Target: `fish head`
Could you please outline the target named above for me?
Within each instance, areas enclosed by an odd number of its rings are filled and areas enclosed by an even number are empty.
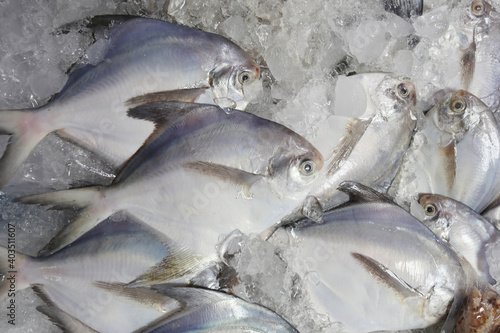
[[[209,82],[212,92],[212,98],[216,104],[223,108],[232,108],[240,110],[244,110],[250,101],[256,98],[262,90],[261,70],[258,64],[252,59],[246,59],[246,61],[236,65],[226,62],[212,70],[209,74]]]
[[[447,242],[450,229],[454,221],[454,216],[453,212],[457,211],[453,200],[441,195],[424,193],[420,193],[418,202],[423,209],[424,214],[423,214],[422,222],[437,235]]]
[[[476,23],[481,20],[485,18],[491,17],[491,15],[495,15],[496,11],[487,1],[483,0],[474,0],[467,4],[466,5],[466,14],[470,20]]]
[[[376,115],[386,121],[390,121],[398,118],[405,117],[411,123],[411,127],[414,127],[417,119],[416,106],[416,88],[412,81],[407,78],[391,75],[387,75],[373,91],[370,96],[376,107]]]
[[[459,90],[448,94],[439,101],[428,113],[426,117],[432,120],[434,124],[442,134],[442,145],[446,145],[452,137],[457,143],[463,138],[465,134],[473,128],[480,122],[483,113],[487,112],[489,109],[480,99],[468,92],[463,90]],[[447,135],[451,138],[446,139]]]
[[[297,134],[288,138],[269,161],[268,170],[268,174],[272,181],[272,190],[281,197],[294,197],[295,194],[309,192],[311,186],[314,182],[323,166],[324,162],[322,154],[311,144],[306,140]]]
[[[472,0],[474,1],[465,2],[463,6],[459,10],[459,16],[457,20],[458,24],[457,28],[457,32],[462,39],[461,44],[462,48],[466,48],[474,42],[477,31],[476,30],[477,26],[492,18],[498,17],[498,12],[487,2],[483,0]]]

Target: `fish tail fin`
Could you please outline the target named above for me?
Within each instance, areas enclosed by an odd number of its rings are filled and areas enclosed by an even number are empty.
[[[106,191],[102,186],[92,186],[88,187],[57,191],[34,195],[27,196],[15,199],[14,201],[28,204],[49,205],[53,209],[63,209],[72,207],[81,209],[79,215],[76,219],[66,226],[49,242],[45,248],[40,251],[39,255],[45,255],[53,253],[71,243],[77,239],[96,225],[108,217],[115,211],[106,199],[104,194]]]
[[[72,189],[49,192],[40,194],[30,195],[14,199],[13,201],[28,204],[34,204],[42,206],[51,206],[52,209],[79,208],[85,208],[92,204],[99,195],[103,188],[99,186],[91,186]]]
[[[0,113],[0,134],[11,135],[7,146],[3,155],[0,159],[0,189],[2,189],[12,178],[18,169],[26,159],[34,148],[46,135],[48,131],[42,130],[37,121],[35,115],[38,113],[31,111],[25,111],[3,110]]]
[[[64,332],[69,332],[92,333],[98,333],[96,331],[73,316],[57,307],[58,306],[52,305],[48,305],[38,306],[36,309],[43,314],[48,317],[53,324]],[[37,291],[37,293],[41,293],[41,291]]]
[[[15,251],[15,249],[12,244],[8,244],[9,249],[0,245],[0,300],[4,300],[8,297],[11,298],[15,297],[15,293],[20,290],[27,288],[29,286],[30,282],[26,280],[24,272],[27,262],[34,260],[34,258]]]

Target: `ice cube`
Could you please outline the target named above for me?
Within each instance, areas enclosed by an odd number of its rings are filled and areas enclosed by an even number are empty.
[[[418,35],[427,37],[431,39],[437,39],[445,34],[449,27],[449,10],[446,5],[441,7],[437,8],[430,11],[417,18],[414,23],[415,30]]]
[[[386,36],[387,28],[387,23],[383,21],[377,21],[374,20],[370,21],[364,21],[354,30],[347,31],[347,37],[350,51],[360,62],[364,63],[372,61],[381,56],[382,53],[387,44]]]

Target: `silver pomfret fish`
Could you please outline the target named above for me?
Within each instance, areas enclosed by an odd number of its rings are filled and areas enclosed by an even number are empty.
[[[486,1],[482,0],[462,1],[452,12],[450,20],[453,24],[449,38],[454,41],[450,50],[442,50],[440,54],[448,54],[448,58],[439,60],[444,61],[447,69],[444,75],[446,79],[446,92],[454,91],[462,89],[470,92],[479,98],[495,112],[499,107],[500,69],[500,58],[497,51],[500,46],[500,14]],[[438,98],[443,94],[437,94]]]
[[[122,219],[118,221],[109,220],[96,227],[71,245],[49,256],[36,258],[16,253],[16,291],[32,286],[42,298],[84,324],[99,332],[127,332],[141,327],[163,315],[165,311],[160,308],[154,308],[103,290],[94,285],[97,282],[129,283],[150,273],[157,274],[160,282],[163,272],[171,272],[175,277],[178,272],[172,271],[187,269],[175,264],[180,252],[169,246],[172,241],[160,235],[155,235],[134,224],[133,220]],[[0,247],[0,252],[5,255],[0,267],[0,273],[8,277],[7,249]],[[0,297],[6,296],[10,285],[9,280],[5,279],[0,285]],[[174,307],[179,304],[175,302]]]
[[[453,249],[467,260],[475,270],[478,275],[493,285],[496,282],[489,272],[489,265],[486,258],[486,252],[489,245],[492,244],[500,239],[500,231],[480,215],[467,206],[455,200],[440,195],[426,194],[419,194],[419,202],[424,211],[422,222],[432,230],[437,235],[446,242],[450,244]]]
[[[495,112],[499,105],[498,100],[500,96],[500,81],[498,78],[500,74],[500,58],[497,51],[500,46],[500,14],[487,2],[483,0],[474,0],[466,7],[460,28],[470,43],[463,53],[461,61],[462,75],[462,83],[460,88],[468,91],[479,98]]]
[[[286,127],[268,120],[237,110],[224,110],[216,106],[187,103],[159,103],[152,106],[140,107],[131,111],[135,117],[154,117],[165,113],[186,112],[185,116],[173,124],[158,128],[149,141],[123,168],[109,187],[91,187],[49,193],[21,198],[22,202],[80,207],[84,208],[79,218],[67,227],[49,244],[48,249],[52,251],[72,242],[84,232],[114,212],[124,210],[139,218],[151,227],[180,242],[198,254],[210,256],[214,254],[214,247],[220,234],[239,229],[243,232],[261,232],[304,199],[323,164],[322,156],[308,141]]]
[[[310,223],[287,230],[281,228],[273,237],[280,237],[280,233],[288,233],[289,245],[297,261],[290,264],[303,279],[313,307],[318,312],[328,316],[331,323],[341,323],[344,332],[355,332],[390,331],[423,328],[436,323],[447,314],[450,304],[465,288],[462,267],[455,254],[435,235],[425,226],[403,209],[382,196],[356,183],[344,182],[339,188],[351,194],[351,201],[325,213],[322,224]]]
[[[400,172],[390,193],[395,197],[397,202],[407,205],[417,197],[418,193],[431,193],[440,194],[462,202],[480,213],[495,200],[500,192],[500,179],[498,170],[500,166],[500,135],[495,118],[489,108],[476,97],[465,91],[458,91],[446,95],[426,114],[424,126],[415,134],[413,142],[401,167]]]
[[[337,190],[337,185],[346,180],[353,180],[382,191],[386,191],[394,178],[401,162],[404,154],[409,145],[418,117],[416,107],[416,91],[412,82],[407,79],[383,73],[369,73],[360,75],[360,82],[363,86],[367,95],[366,110],[361,118],[352,118],[344,132],[344,136],[330,158],[325,161],[325,166],[318,176],[315,187],[309,194],[309,200],[300,205],[294,212],[281,220],[281,224],[287,224],[306,217],[315,219],[314,214],[320,220],[321,210],[327,210],[347,200],[347,195]]]
[[[7,184],[19,166],[43,137],[49,133],[55,132],[101,154],[111,162],[118,166],[136,152],[153,130],[154,124],[148,121],[135,119],[127,116],[126,112],[130,107],[154,101],[175,100],[218,104],[224,107],[246,108],[253,86],[261,87],[259,66],[238,46],[221,36],[153,19],[133,18],[115,27],[111,32],[108,46],[102,59],[96,66],[86,65],[74,71],[63,89],[46,105],[38,109],[17,111],[0,111],[0,134],[11,134],[10,142],[0,162],[0,189]]]
[[[235,332],[248,333],[252,332],[267,333],[299,333],[288,322],[272,311],[260,305],[247,302],[237,297],[223,292],[206,289],[190,287],[177,287],[166,284],[152,286],[148,288],[141,287],[135,288],[124,288],[118,285],[108,284],[101,284],[102,288],[127,296],[141,302],[161,303],[165,300],[176,300],[180,305],[179,310],[166,313],[163,317],[141,328],[137,332],[147,333],[206,332]]]

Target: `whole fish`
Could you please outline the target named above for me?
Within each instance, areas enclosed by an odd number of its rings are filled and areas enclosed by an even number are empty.
[[[21,198],[20,202],[83,208],[79,218],[64,228],[49,244],[47,248],[51,252],[70,243],[98,223],[117,211],[126,211],[142,220],[147,225],[180,242],[199,255],[208,256],[215,254],[214,247],[220,235],[239,228],[242,232],[261,232],[304,199],[323,164],[322,155],[304,138],[280,124],[240,111],[199,104],[166,102],[148,105],[131,110],[130,115],[154,120],[159,124],[166,120],[164,114],[184,113],[177,122],[160,125],[147,144],[124,166],[111,185],[104,187],[99,186],[53,192]]]
[[[250,97],[248,93],[256,86],[261,87],[260,68],[251,57],[236,45],[221,36],[153,19],[133,18],[112,29],[107,47],[101,61],[95,66],[88,64],[73,71],[63,89],[45,106],[35,109],[15,111],[0,111],[0,134],[11,134],[9,143],[0,161],[0,189],[6,185],[34,147],[49,133],[54,132],[103,155],[108,160],[118,166],[138,150],[154,129],[154,123],[129,117],[126,112],[132,106],[155,101],[174,100],[218,104],[224,107],[245,108]]]
[[[469,207],[455,200],[440,195],[428,194],[419,194],[419,202],[422,207],[424,212],[422,222],[432,230],[437,235],[446,242],[459,254],[463,256],[471,265],[479,276],[492,284],[496,283],[495,279],[490,275],[488,262],[486,258],[486,252],[489,245],[492,244],[500,239],[500,231],[484,218]]]
[[[150,288],[139,287],[135,288],[128,288],[115,284],[99,284],[102,288],[121,294],[141,302],[162,304],[166,300],[175,300],[181,305],[178,310],[166,313],[163,317],[150,323],[137,331],[142,333],[151,332],[166,332],[170,333],[181,332],[242,332],[297,333],[298,331],[277,314],[262,306],[247,302],[235,296],[222,292],[206,289],[190,287],[175,287],[167,284],[151,286]]]
[[[497,51],[500,46],[500,15],[487,1],[481,0],[473,0],[466,8],[461,28],[470,43],[468,47],[463,51],[463,55],[460,62],[462,71],[462,83],[460,88],[468,91],[479,98],[495,113],[500,105],[500,79],[500,56]],[[500,115],[494,115],[498,118]]]
[[[16,291],[32,286],[41,297],[51,306],[61,309],[69,316],[73,317],[84,325],[100,332],[129,332],[139,328],[165,314],[165,309],[143,304],[101,289],[94,284],[98,282],[128,283],[153,276],[156,278],[156,282],[169,280],[185,273],[197,264],[196,258],[190,258],[184,251],[175,249],[173,242],[167,238],[150,232],[136,225],[133,219],[123,219],[116,221],[108,220],[87,233],[71,245],[47,257],[31,257],[18,252],[15,259],[14,268],[9,266],[7,260],[8,249],[0,247],[2,258],[0,273],[3,277],[0,287],[0,298],[6,297],[12,281],[15,281]],[[174,302],[171,307],[176,308],[178,303]],[[13,269],[16,273],[11,281]]]
[[[337,190],[337,186],[344,180],[353,180],[383,192],[387,190],[396,174],[405,152],[409,145],[418,117],[416,107],[416,91],[412,82],[408,79],[385,73],[369,73],[360,75],[359,82],[366,94],[365,111],[361,117],[350,119],[341,141],[335,149],[331,157],[325,161],[325,166],[318,176],[313,189],[309,194],[307,200],[302,203],[290,214],[281,220],[280,224],[289,224],[304,218],[304,216],[320,221],[322,210],[327,210],[347,200],[348,196],[344,193]]]
[[[394,196],[397,202],[403,205],[407,205],[417,197],[418,193],[432,193],[439,194],[452,198],[465,204],[479,213],[490,205],[498,196],[500,192],[500,179],[499,175],[500,161],[500,133],[497,127],[497,123],[490,109],[475,96],[465,91],[460,90],[446,95],[426,114],[424,125],[415,135],[393,186],[389,192]]]
[[[344,182],[338,188],[352,196],[350,201],[325,213],[322,224],[306,224],[287,230],[281,229],[275,234],[288,233],[290,242],[289,246],[294,250],[296,262],[290,263],[304,280],[305,288],[310,297],[313,308],[320,313],[328,316],[330,322],[340,322],[345,332],[365,332],[424,328],[437,322],[447,314],[449,306],[455,298],[459,301],[465,286],[465,277],[460,263],[454,252],[424,225],[402,208],[396,205],[380,193],[353,182]]]

